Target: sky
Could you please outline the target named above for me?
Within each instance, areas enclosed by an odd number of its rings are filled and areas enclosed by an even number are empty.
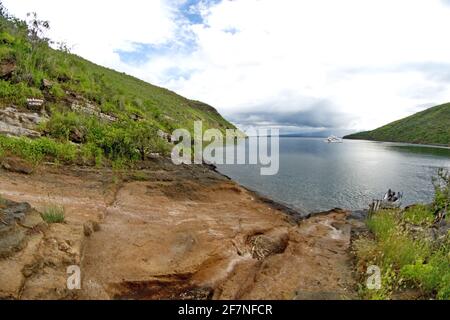
[[[135,76],[151,83],[171,89],[184,96],[211,104],[228,119],[244,130],[252,126],[280,128],[282,133],[297,133],[315,135],[342,134],[372,129],[432,106],[450,101],[450,0],[178,0],[3,0],[3,4],[17,17],[25,18],[27,12],[36,11],[39,17],[50,21],[51,27],[48,36],[57,41],[65,41],[73,52],[94,62]]]

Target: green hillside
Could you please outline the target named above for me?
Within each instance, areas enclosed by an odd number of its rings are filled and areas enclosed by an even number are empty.
[[[344,139],[353,139],[411,143],[445,145],[450,146],[450,103],[436,106],[415,114],[406,118],[393,122],[375,130],[371,131],[362,132],[345,136]]]
[[[46,144],[58,144],[73,150],[72,141],[80,144],[79,148],[89,149],[91,154],[100,154],[105,158],[137,158],[141,154],[135,154],[135,150],[144,149],[143,142],[148,152],[166,150],[165,142],[154,138],[161,132],[170,133],[177,128],[185,128],[192,131],[194,121],[202,119],[204,128],[217,128],[223,131],[234,126],[223,118],[212,106],[196,101],[192,101],[166,89],[155,86],[133,77],[99,66],[69,52],[64,44],[52,45],[49,39],[43,37],[44,31],[49,27],[46,21],[42,21],[32,16],[27,23],[7,15],[0,1],[0,110],[12,106],[21,111],[30,111],[30,104],[26,99],[37,99],[45,101],[43,106],[44,112],[50,116],[50,120],[39,128],[43,137],[36,140],[44,140]],[[17,142],[0,135],[0,154],[6,151],[19,153],[10,146]],[[22,139],[24,144],[30,146],[41,142]],[[57,45],[59,50],[51,49]],[[81,111],[75,106],[82,106]],[[109,119],[114,121],[103,121]]]

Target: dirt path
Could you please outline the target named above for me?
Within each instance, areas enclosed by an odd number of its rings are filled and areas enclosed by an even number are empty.
[[[111,174],[53,169],[28,176],[0,171],[0,194],[17,201],[27,201],[39,210],[44,207],[49,198],[66,206],[67,222],[63,226],[51,225],[40,246],[41,258],[48,267],[39,269],[25,279],[19,298],[47,298],[55,287],[61,287],[53,296],[65,298],[106,299],[209,299],[270,299],[349,298],[354,296],[348,251],[350,244],[350,225],[347,212],[338,211],[316,216],[297,224],[283,212],[261,200],[255,195],[207,168],[201,167],[186,168],[160,164],[141,171],[119,185]],[[82,290],[75,293],[64,290],[65,268],[69,262],[57,247],[51,246],[52,240],[58,243],[68,240],[79,250],[78,257],[69,263],[80,263],[83,277]],[[85,237],[82,226],[91,220],[101,221],[101,230]],[[53,264],[44,256],[50,246],[53,250]]]

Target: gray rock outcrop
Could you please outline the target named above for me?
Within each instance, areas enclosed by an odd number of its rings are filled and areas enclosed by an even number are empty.
[[[8,107],[0,110],[0,134],[4,134],[14,136],[24,136],[32,138],[40,137],[40,134],[37,130],[38,126],[43,122],[47,121],[47,117],[36,112],[20,112],[17,108],[13,107]]]

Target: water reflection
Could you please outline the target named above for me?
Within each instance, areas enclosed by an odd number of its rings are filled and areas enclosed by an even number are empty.
[[[391,188],[405,193],[405,203],[426,202],[431,200],[433,193],[431,178],[440,167],[450,168],[450,149],[437,148],[411,145],[362,141],[346,141],[342,144],[325,144],[322,139],[306,138],[280,138],[280,172],[274,176],[260,176],[258,165],[224,165],[218,166],[219,170],[244,185],[271,197],[276,200],[282,201],[307,212],[325,210],[335,207],[354,209],[365,208],[372,199],[381,197],[387,189]],[[245,144],[239,147],[244,148]]]

